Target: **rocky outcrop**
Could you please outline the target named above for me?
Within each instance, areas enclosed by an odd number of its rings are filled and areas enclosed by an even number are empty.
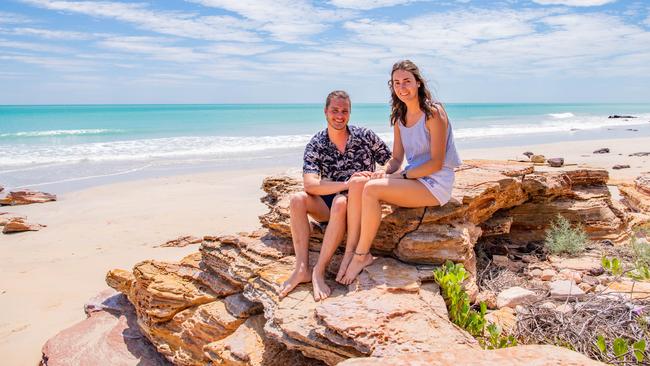
[[[597,366],[606,364],[590,359],[583,355],[565,348],[542,345],[528,345],[488,351],[468,350],[461,352],[440,351],[420,354],[407,354],[394,357],[380,358],[352,359],[338,365],[343,366],[418,366],[422,365],[437,366],[454,366],[458,365],[471,366],[513,366],[520,365],[553,366],[561,365],[568,366]]]
[[[636,178],[633,183],[626,183],[618,186],[620,192],[624,198],[624,203],[633,210],[648,214],[650,214],[650,173],[644,173]]]
[[[29,190],[21,190],[17,191],[12,191],[7,194],[5,198],[0,199],[0,205],[23,205],[35,203],[42,203],[56,200],[56,195],[51,194],[47,193]]]
[[[181,236],[177,238],[172,240],[167,241],[159,246],[160,247],[184,247],[193,244],[197,244],[202,242],[203,240],[200,238],[193,236]]]
[[[172,366],[165,358],[161,356],[142,334],[138,326],[134,307],[123,294],[116,293],[113,289],[108,289],[90,300],[85,307],[88,318],[71,327],[60,332],[48,341],[42,348],[42,366],[94,365],[105,365]]]
[[[3,230],[1,231],[5,234],[15,233],[29,231],[37,231],[46,226],[40,224],[28,222],[24,217],[15,216],[2,221]]]
[[[382,221],[372,249],[378,257],[373,264],[363,269],[355,282],[347,287],[332,281],[341,259],[338,253],[330,264],[326,281],[332,292],[331,296],[319,302],[313,300],[311,284],[301,284],[285,298],[278,298],[279,287],[290,275],[295,263],[289,225],[289,195],[301,189],[301,182],[295,178],[275,177],[266,179],[262,187],[268,194],[261,200],[269,206],[269,212],[259,218],[265,228],[249,234],[204,237],[198,252],[176,263],[145,261],[137,264],[132,271],[111,270],[105,280],[110,286],[126,295],[135,308],[138,327],[164,357],[177,365],[223,364],[228,365],[328,365],[370,362],[377,364],[467,364],[475,361],[479,364],[561,364],[597,364],[574,352],[549,346],[519,347],[496,351],[482,351],[473,337],[449,321],[444,301],[432,277],[434,266],[448,260],[463,263],[473,276],[476,271],[474,244],[482,237],[515,237],[523,241],[538,238],[558,212],[575,223],[582,221],[591,238],[618,238],[627,221],[622,209],[612,202],[606,186],[607,171],[567,167],[535,170],[532,164],[491,161],[468,161],[458,169],[451,201],[442,207],[406,209],[383,204]],[[315,227],[311,248],[318,248],[323,231]],[[310,251],[310,262],[314,264],[319,253]],[[475,284],[472,277],[465,287],[471,291]],[[383,357],[365,361],[364,357]]]

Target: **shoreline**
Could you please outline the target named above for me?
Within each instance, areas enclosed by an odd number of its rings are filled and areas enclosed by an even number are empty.
[[[40,349],[47,339],[84,318],[83,303],[105,288],[104,277],[107,271],[114,268],[130,269],[137,262],[148,259],[175,261],[198,249],[197,244],[181,248],[155,248],[160,244],[183,235],[199,236],[250,231],[259,227],[258,216],[267,209],[260,201],[262,179],[268,175],[300,171],[300,166],[279,165],[274,167],[238,170],[217,170],[107,184],[60,194],[59,201],[33,205],[2,207],[1,211],[24,215],[31,221],[48,225],[40,231],[0,236],[0,260],[4,264],[0,270],[0,311],[5,319],[0,325],[0,353],[10,365],[35,365],[40,359]],[[650,171],[650,157],[628,157],[630,153],[650,151],[650,137],[635,138],[590,140],[476,149],[460,149],[461,159],[505,160],[522,158],[525,150],[550,157],[563,157],[566,164],[585,164],[608,169],[612,181],[630,179],[644,171]],[[631,168],[619,170],[610,169],[615,164],[630,164]],[[593,154],[594,149],[610,148],[610,154]]]

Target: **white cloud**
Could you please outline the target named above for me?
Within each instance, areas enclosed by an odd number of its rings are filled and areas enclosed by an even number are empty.
[[[535,3],[543,5],[560,5],[582,7],[601,6],[606,4],[615,2],[617,0],[531,0]]]
[[[363,10],[367,10],[384,7],[388,7],[398,5],[406,4],[414,2],[419,0],[330,0],[330,4],[339,7],[353,9]]]
[[[460,74],[540,75],[557,75],[558,71],[569,75],[588,74],[603,69],[620,74],[632,74],[631,70],[643,69],[650,73],[650,63],[642,63],[646,56],[632,57],[644,52],[650,42],[650,33],[641,27],[628,24],[618,17],[599,14],[569,14],[551,10],[544,12],[535,11],[485,10],[474,9],[468,12],[455,12],[432,14],[404,20],[400,22],[379,22],[369,19],[345,23],[346,28],[356,33],[353,39],[361,43],[387,48],[395,60],[408,57],[420,60],[437,72]],[[638,62],[637,67],[614,69],[608,65],[617,58],[630,63]]]
[[[30,55],[8,54],[0,54],[0,60],[15,61],[34,65],[63,72],[71,72],[75,73],[93,71],[97,65],[91,62],[65,57],[36,56]]]
[[[0,39],[0,49],[4,48],[13,49],[19,49],[37,52],[63,53],[69,53],[71,50],[67,48],[63,47],[54,46],[40,43],[27,42],[13,41],[2,39]]]
[[[67,1],[45,0],[21,0],[24,2],[36,6],[52,10],[64,11],[84,14],[96,17],[110,18],[134,24],[139,28],[165,34],[189,38],[217,41],[258,41],[259,37],[254,33],[245,29],[249,24],[233,17],[225,16],[198,16],[190,13],[150,10],[144,3],[125,3],[106,1]]]
[[[95,38],[97,35],[87,33],[67,31],[54,30],[21,27],[17,28],[13,28],[12,30],[0,30],[1,33],[14,35],[25,36],[33,36],[47,39],[58,40],[87,40]]]
[[[138,37],[133,36],[129,37],[112,37],[98,42],[99,46],[110,50],[145,55],[153,59],[182,63],[187,63],[205,61],[210,60],[210,55],[204,53],[196,52],[194,48],[168,45],[172,41],[163,38],[145,37]]]
[[[337,11],[316,7],[306,0],[277,0],[272,3],[264,0],[187,0],[205,6],[219,8],[234,12],[255,23],[257,29],[270,33],[274,39],[285,42],[308,42],[305,38],[319,33],[327,29],[327,23],[339,21],[350,17],[353,13],[346,11]]]
[[[242,43],[221,43],[203,47],[200,47],[200,50],[207,53],[211,53],[219,55],[247,56],[251,56],[269,52],[279,48],[276,46],[259,43],[260,44]]]
[[[22,15],[13,13],[0,11],[0,24],[14,24],[29,23],[30,19]]]

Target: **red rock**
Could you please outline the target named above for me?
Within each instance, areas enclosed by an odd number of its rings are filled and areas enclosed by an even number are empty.
[[[481,350],[464,350],[460,351],[448,350],[414,354],[406,354],[392,357],[378,358],[361,358],[348,360],[339,364],[339,366],[454,366],[462,365],[467,366],[599,366],[605,366],[605,364],[591,359],[581,354],[566,348],[544,345],[526,345],[487,351]]]
[[[170,365],[155,349],[140,332],[133,307],[123,295],[111,290],[103,292],[92,300],[92,304],[85,306],[93,310],[88,311],[88,318],[60,332],[46,342],[42,349],[43,356],[41,364],[45,366],[96,365],[112,365],[155,366]]]
[[[54,195],[47,193],[29,190],[20,190],[18,191],[12,191],[4,198],[0,199],[0,205],[22,205],[36,203],[42,203],[56,200],[56,195]]]
[[[2,232],[5,234],[22,232],[27,231],[38,231],[42,228],[47,226],[46,225],[36,224],[27,222],[24,218],[20,217],[11,217],[8,221],[4,223]]]
[[[176,239],[170,240],[158,246],[161,247],[184,247],[193,244],[201,243],[203,238],[199,238],[194,236],[181,236]]]

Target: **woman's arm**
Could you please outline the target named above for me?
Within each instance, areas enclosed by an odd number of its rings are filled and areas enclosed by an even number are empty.
[[[404,149],[402,143],[399,127],[396,122],[394,126],[394,140],[392,153],[392,157],[388,162],[386,168],[386,174],[396,173],[400,168],[402,164],[404,157]]]
[[[447,115],[441,107],[435,107],[436,112],[432,118],[427,119],[425,123],[430,135],[430,160],[423,164],[407,171],[407,177],[410,179],[426,176],[441,170],[445,160],[446,142],[448,123]]]

